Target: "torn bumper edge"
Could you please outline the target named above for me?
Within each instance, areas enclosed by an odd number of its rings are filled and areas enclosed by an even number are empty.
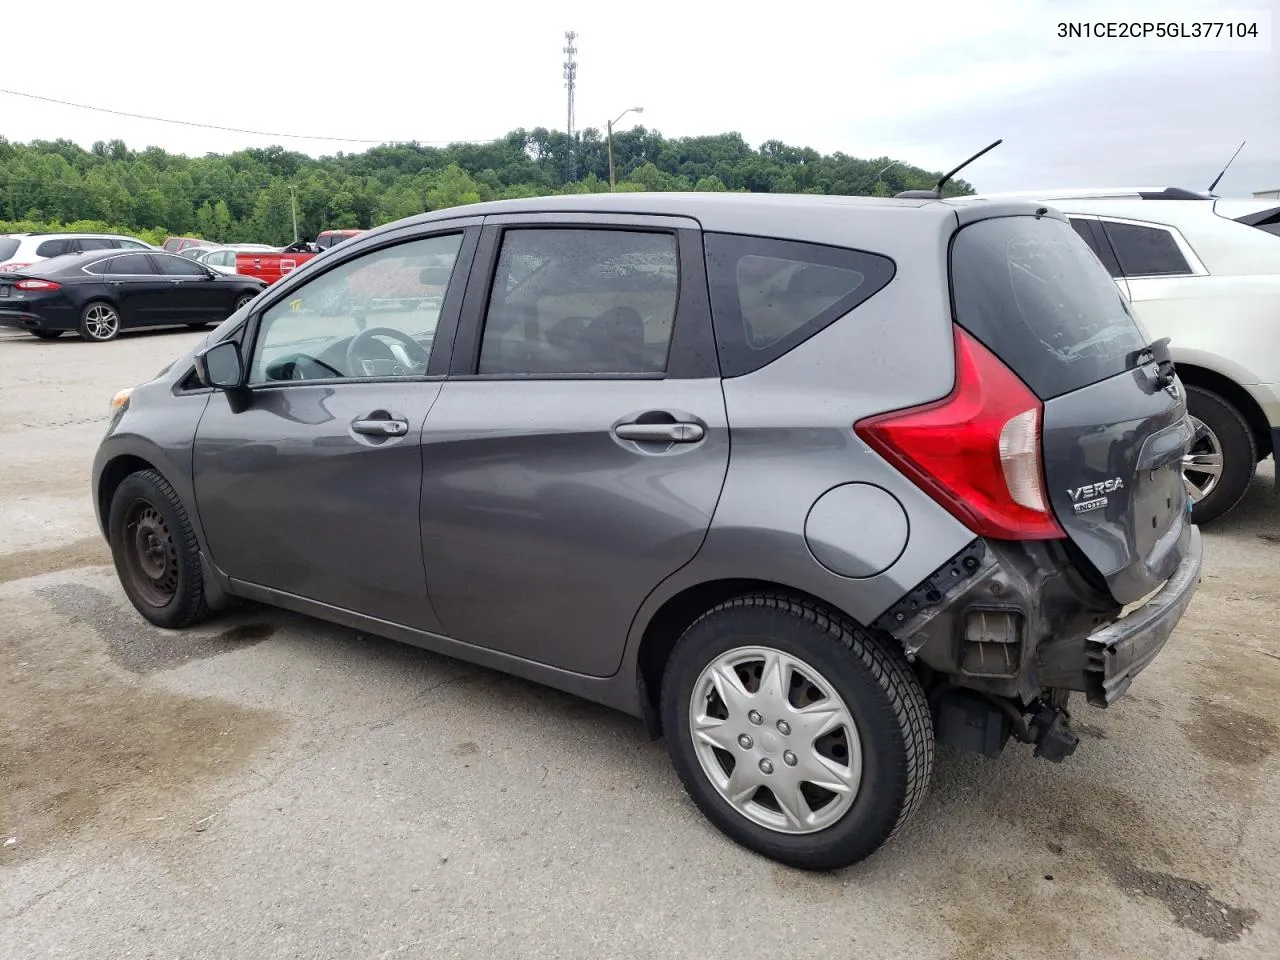
[[[1129,615],[1089,635],[1086,642],[1088,686],[1086,695],[1091,705],[1108,707],[1126,693],[1134,677],[1147,667],[1161,651],[1195,595],[1201,577],[1203,546],[1199,527],[1192,526],[1187,552],[1179,566],[1161,590],[1142,607]]]

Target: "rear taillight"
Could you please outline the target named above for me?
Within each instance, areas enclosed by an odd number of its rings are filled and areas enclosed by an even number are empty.
[[[38,279],[25,279],[18,282],[14,285],[17,289],[31,291],[47,291],[60,289],[60,284],[53,281]]]
[[[862,420],[854,425],[856,434],[977,534],[998,540],[1061,539],[1066,535],[1050,511],[1043,479],[1040,400],[995,356],[960,327],[955,326],[956,382],[949,396],[926,405]]]
[[[10,273],[15,272],[23,268],[32,265],[29,263],[9,262],[4,264],[0,264],[0,272],[6,272]]]

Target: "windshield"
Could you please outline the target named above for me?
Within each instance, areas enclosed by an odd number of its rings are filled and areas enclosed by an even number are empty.
[[[1129,354],[1145,345],[1143,335],[1118,287],[1084,241],[1064,221],[1051,217],[1019,216],[978,221],[957,233],[950,258],[956,322],[988,347],[1042,398],[1047,400],[1124,372]]]

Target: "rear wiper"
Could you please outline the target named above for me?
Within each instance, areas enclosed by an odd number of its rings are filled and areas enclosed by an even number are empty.
[[[1129,354],[1126,360],[1126,366],[1131,369],[1150,363],[1155,363],[1157,368],[1155,378],[1158,389],[1173,384],[1176,374],[1168,348],[1170,337],[1163,337]]]

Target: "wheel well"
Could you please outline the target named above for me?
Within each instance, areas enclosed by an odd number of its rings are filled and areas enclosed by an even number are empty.
[[[688,588],[667,600],[648,623],[641,640],[637,660],[638,677],[646,726],[653,737],[661,736],[659,700],[664,669],[676,643],[686,630],[701,616],[718,605],[735,597],[759,593],[782,594],[830,608],[830,604],[805,592],[769,581],[746,579],[733,579],[705,582]]]
[[[140,457],[129,455],[123,455],[110,460],[101,474],[97,493],[100,515],[105,533],[107,526],[111,500],[118,486],[130,475],[138,471],[156,469],[153,465]]]
[[[1178,375],[1185,385],[1198,387],[1213,392],[1236,408],[1249,426],[1255,437],[1260,460],[1273,453],[1271,428],[1261,407],[1248,391],[1223,375],[1196,365],[1179,363],[1175,364]]]

